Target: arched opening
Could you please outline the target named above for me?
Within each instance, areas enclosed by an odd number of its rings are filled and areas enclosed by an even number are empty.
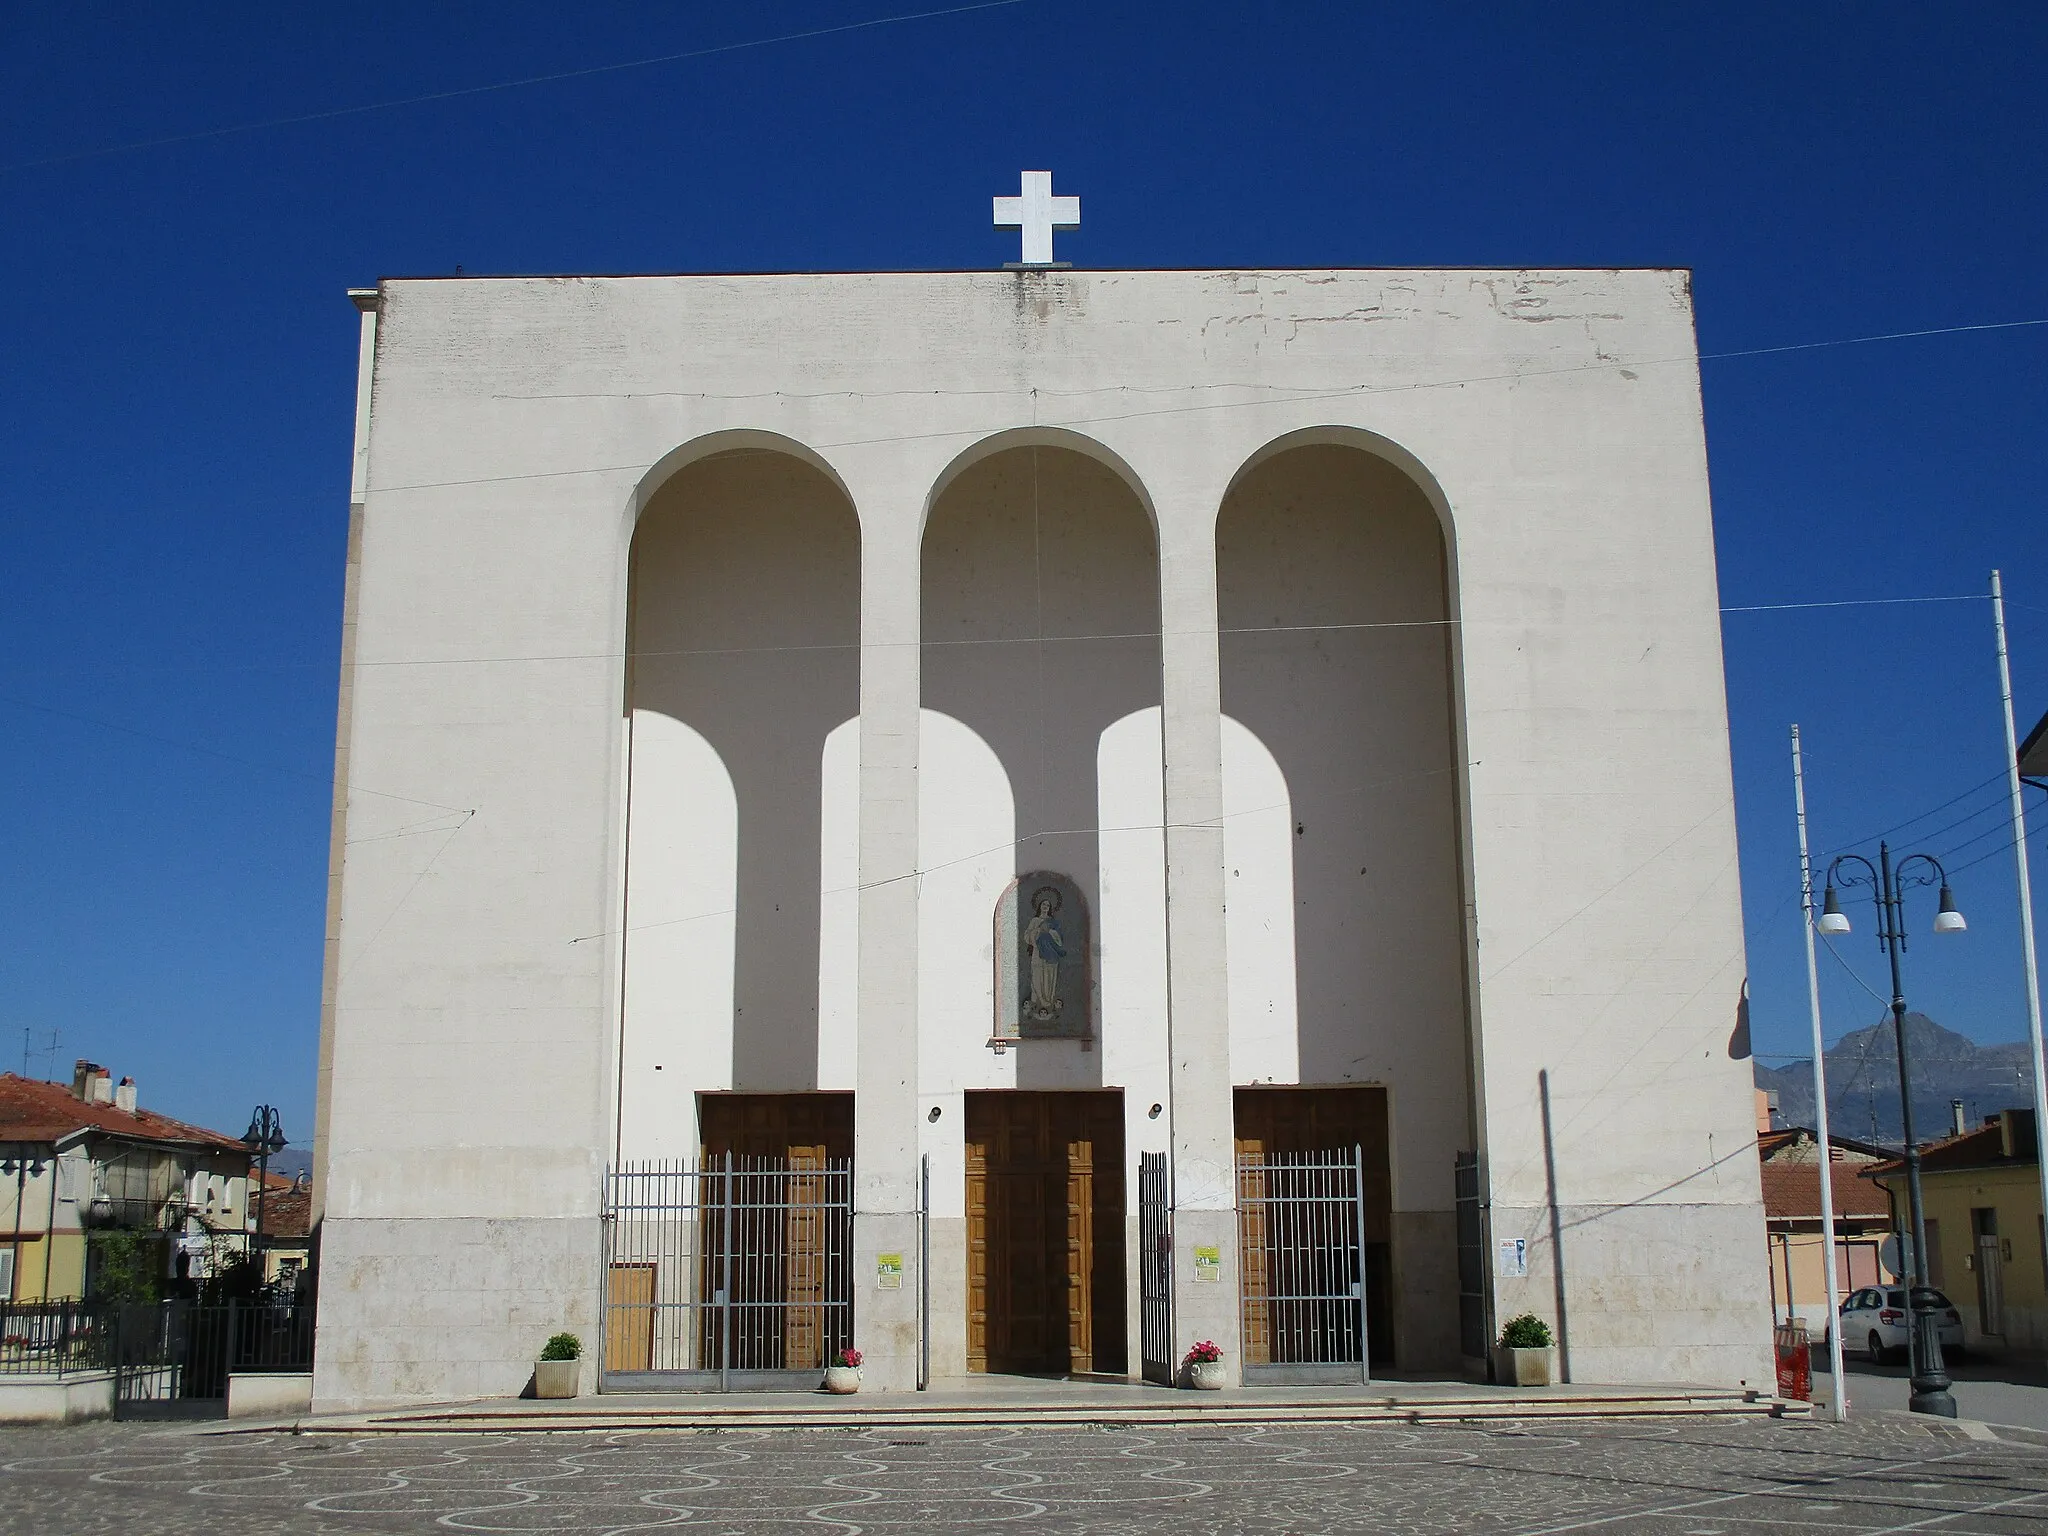
[[[1084,446],[1026,439],[974,449],[939,481],[922,539],[922,696],[927,710],[946,717],[994,759],[980,776],[949,773],[938,758],[920,767],[921,826],[993,824],[962,803],[983,779],[1007,781],[1014,830],[974,863],[994,888],[964,892],[932,870],[920,895],[922,995],[931,1007],[933,977],[954,971],[973,1008],[934,1010],[972,1044],[928,1051],[962,1066],[969,1368],[1122,1370],[1125,1344],[1124,1083],[1105,1073],[1113,1019],[1164,1019],[1164,967],[1141,935],[1149,905],[1130,883],[1163,867],[1128,846],[1158,829],[1104,825],[1104,808],[1158,803],[1157,724],[1117,727],[1161,703],[1157,535],[1142,498],[1116,466]],[[1058,875],[1094,919],[1084,955],[1018,917],[1016,933],[998,932],[1009,882],[1029,873],[1043,887]],[[993,987],[1035,987],[1027,1006],[1004,1008]],[[937,906],[965,899],[981,905],[954,921]],[[1126,870],[1125,888],[1104,895],[1105,868]],[[953,948],[934,954],[930,939],[958,927]],[[1149,1013],[1134,990],[1157,1000]]]
[[[842,489],[811,462],[766,446],[743,446],[687,462],[648,495],[631,544],[627,698],[632,724],[628,806],[620,1150],[624,1157],[695,1154],[697,1095],[708,1092],[791,1093],[820,1088],[820,1004],[825,970],[844,946],[821,920],[827,767],[855,751],[847,723],[858,713],[860,537],[856,513]],[[842,1076],[843,1041],[828,1048],[831,1076]]]
[[[1309,1125],[1331,1145],[1367,1142],[1368,1285],[1391,1317],[1395,1359],[1406,1368],[1448,1367],[1457,1360],[1453,1170],[1455,1153],[1471,1144],[1450,567],[1443,524],[1422,485],[1386,458],[1350,444],[1308,441],[1257,458],[1227,493],[1217,524],[1221,707],[1260,750],[1225,750],[1225,804],[1239,808],[1225,840],[1233,865],[1247,873],[1229,884],[1232,1004],[1271,993],[1272,1016],[1232,1017],[1232,1061],[1264,1069],[1239,1079],[1239,1137],[1276,1149]],[[1292,927],[1292,1042],[1273,1038],[1287,988],[1275,977],[1240,976],[1239,938]],[[1265,803],[1248,774],[1285,789],[1290,859],[1256,836]],[[1272,957],[1269,944],[1243,956],[1246,969]]]

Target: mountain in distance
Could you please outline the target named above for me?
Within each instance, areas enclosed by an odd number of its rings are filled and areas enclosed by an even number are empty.
[[[2025,1041],[1982,1046],[1920,1013],[1908,1012],[1906,1025],[1916,1138],[1924,1144],[1951,1134],[1951,1100],[1962,1099],[1967,1127],[1975,1128],[2002,1109],[2033,1105],[2031,1050]],[[1893,1145],[1902,1143],[1897,1060],[1893,1028],[1889,1020],[1845,1035],[1826,1050],[1824,1060],[1832,1133],[1853,1139]],[[1778,1093],[1779,1126],[1814,1126],[1815,1115],[1811,1059],[1801,1059],[1776,1068],[1754,1064],[1756,1087]]]
[[[312,1152],[310,1148],[291,1146],[270,1157],[268,1168],[272,1174],[281,1174],[287,1177],[296,1177],[302,1173],[310,1176],[312,1168]],[[1808,1101],[1812,1098],[1809,1092]]]

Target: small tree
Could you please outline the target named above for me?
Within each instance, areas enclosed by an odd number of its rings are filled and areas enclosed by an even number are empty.
[[[1554,1341],[1548,1323],[1532,1314],[1525,1313],[1510,1320],[1503,1327],[1500,1341],[1503,1348],[1520,1349],[1549,1348]]]
[[[88,1236],[87,1292],[90,1299],[117,1304],[155,1304],[162,1295],[165,1263],[163,1238],[154,1232],[115,1229],[91,1232]]]
[[[580,1358],[581,1346],[579,1336],[568,1332],[561,1332],[549,1337],[538,1358],[543,1361],[566,1361]]]

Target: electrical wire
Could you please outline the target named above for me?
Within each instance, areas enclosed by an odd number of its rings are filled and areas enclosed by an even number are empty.
[[[628,71],[835,35],[1022,4],[1025,0],[980,0],[976,3],[935,10],[890,16],[642,58],[350,106],[169,135],[0,165],[0,175],[151,149],[369,114],[410,106],[434,103]]]

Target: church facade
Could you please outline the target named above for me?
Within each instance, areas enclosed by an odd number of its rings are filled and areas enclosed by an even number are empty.
[[[1202,1339],[1244,1380],[1478,1369],[1502,1320],[1534,1311],[1561,1334],[1560,1363],[1577,1382],[1766,1382],[1770,1321],[1742,998],[1745,972],[1708,482],[1688,277],[1677,270],[1032,271],[389,281],[354,295],[363,317],[316,1152],[321,1282],[316,1404],[333,1408],[518,1392],[550,1333],[584,1338],[586,1388],[782,1379],[857,1346],[870,1393],[992,1370],[1156,1376]]]

